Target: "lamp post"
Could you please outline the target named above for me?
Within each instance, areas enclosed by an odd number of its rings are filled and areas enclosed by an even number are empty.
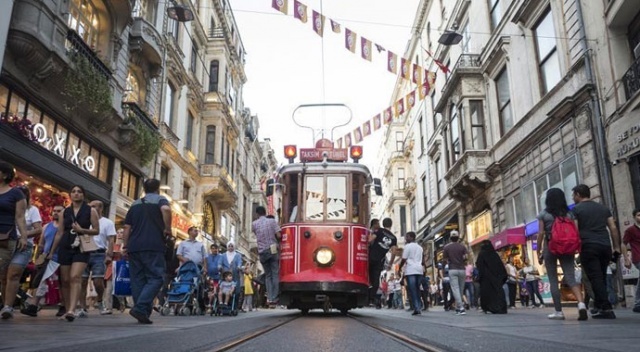
[[[173,0],[172,1],[172,6],[167,8],[167,13],[168,17],[174,20],[181,22],[188,22],[194,20],[194,16],[193,11],[186,6],[178,4]]]

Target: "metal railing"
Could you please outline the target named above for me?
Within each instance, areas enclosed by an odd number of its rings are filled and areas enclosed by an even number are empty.
[[[73,29],[69,29],[67,33],[67,41],[70,48],[72,50],[86,58],[96,70],[106,77],[104,78],[110,79],[112,75],[111,71],[103,61],[99,58],[94,50],[86,44],[83,38]]]
[[[461,68],[479,68],[481,63],[479,54],[461,54],[457,61],[452,70],[452,73]]]
[[[638,90],[640,90],[640,58],[637,58],[631,65],[627,72],[623,75],[622,80],[624,87],[627,100],[631,99]]]
[[[135,116],[148,127],[153,130],[157,132],[157,127],[153,121],[145,111],[141,108],[139,106],[136,102],[123,102],[122,105],[123,110],[130,112]]]

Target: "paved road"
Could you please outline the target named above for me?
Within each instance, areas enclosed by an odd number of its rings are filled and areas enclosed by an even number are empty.
[[[0,350],[27,351],[214,351],[224,345],[250,333],[298,317],[293,321],[237,347],[235,351],[391,351],[395,352],[418,350],[390,338],[350,317],[341,316],[337,313],[328,315],[313,311],[309,316],[301,317],[298,312],[277,309],[246,313],[235,317],[169,317],[153,316],[154,325],[139,325],[127,314],[116,313],[111,316],[99,316],[96,311],[90,311],[90,317],[70,323],[56,319],[53,310],[44,310],[37,319],[19,315],[13,319],[0,322]],[[592,320],[578,323],[575,308],[565,308],[566,321],[551,321],[545,318],[551,309],[524,309],[510,310],[508,315],[486,315],[474,310],[465,316],[457,316],[438,308],[414,318],[408,312],[397,310],[358,309],[352,312],[357,319],[393,330],[446,351],[632,351],[640,345],[640,315],[624,309],[617,310],[618,320]]]

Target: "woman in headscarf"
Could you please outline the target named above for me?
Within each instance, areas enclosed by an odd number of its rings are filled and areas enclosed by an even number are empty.
[[[507,314],[507,305],[503,289],[503,286],[507,279],[507,273],[504,265],[498,254],[489,240],[484,240],[482,244],[476,263],[479,274],[481,308],[485,313],[489,312],[495,314]]]
[[[219,262],[221,266],[220,272],[228,271],[233,274],[233,279],[239,287],[241,284],[239,280],[241,279],[241,274],[244,269],[242,265],[242,258],[241,254],[235,251],[235,244],[233,241],[229,241],[227,245],[227,251],[221,255],[222,257]]]

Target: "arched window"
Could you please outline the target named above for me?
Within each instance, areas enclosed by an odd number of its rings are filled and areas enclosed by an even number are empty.
[[[98,48],[99,24],[99,20],[96,8],[92,1],[86,0],[71,0],[69,7],[69,27],[77,32],[80,37],[82,37],[86,44],[94,48]]]
[[[124,102],[131,102],[140,105],[141,93],[138,80],[135,74],[129,69],[128,75],[126,81],[126,88],[125,93]]]

